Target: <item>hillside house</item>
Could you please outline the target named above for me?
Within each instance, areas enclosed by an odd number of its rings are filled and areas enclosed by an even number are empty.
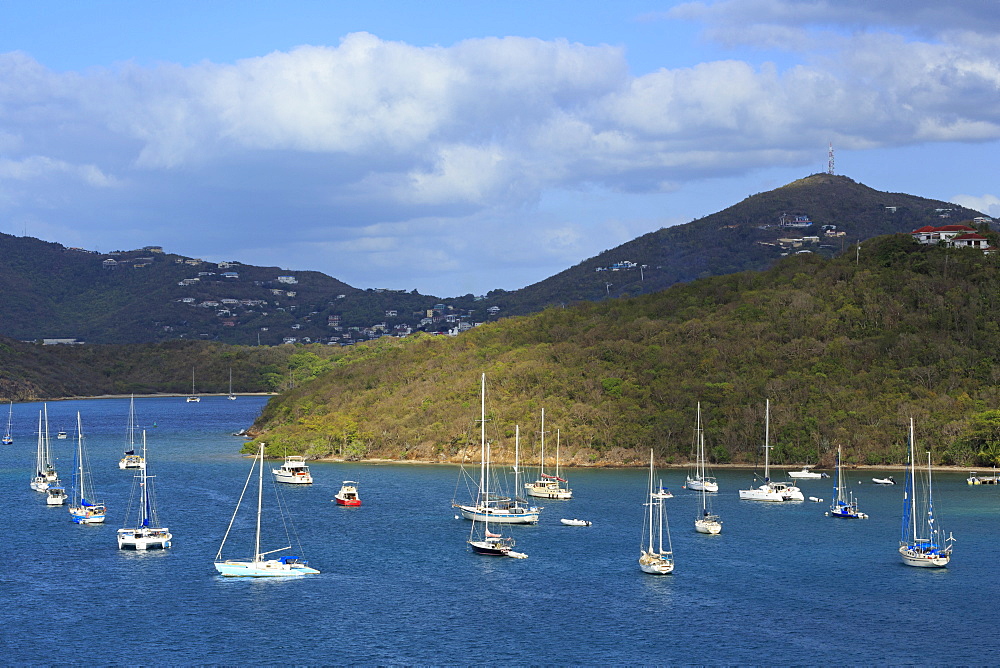
[[[102,263],[102,267],[105,269],[117,269],[119,264],[115,259],[111,258],[106,258]]]
[[[950,246],[958,248],[977,248],[986,251],[989,247],[988,240],[984,237],[977,233],[961,234],[951,239]]]
[[[923,244],[929,244],[948,243],[957,236],[976,232],[976,230],[968,225],[957,224],[936,227],[928,225],[913,231],[911,234],[916,241]]]
[[[293,276],[279,276],[275,279],[280,283],[287,284],[297,284],[297,279]]]
[[[239,277],[238,272],[232,271],[226,271],[220,275],[225,279],[238,279]]]
[[[808,227],[813,224],[807,215],[787,214],[782,214],[779,220],[779,227],[798,228]]]

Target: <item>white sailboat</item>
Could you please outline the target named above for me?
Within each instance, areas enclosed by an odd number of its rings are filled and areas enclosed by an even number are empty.
[[[713,476],[707,476],[705,469],[703,455],[699,460],[697,453],[695,470],[688,473],[686,479],[684,487],[690,490],[716,493],[719,489],[717,479]],[[700,403],[699,401],[694,443],[696,454],[703,446],[703,430],[701,425],[700,412]]]
[[[232,370],[230,367],[229,372],[229,385],[228,400],[236,400],[236,395],[234,395],[232,388]]]
[[[902,528],[899,552],[904,564],[917,567],[938,568],[947,566],[950,561],[955,540],[950,532],[946,539],[934,516],[930,451],[927,455],[927,471],[926,480],[920,480],[924,488],[918,493],[917,485],[913,421],[911,417],[909,436],[909,468],[904,490]]]
[[[311,484],[313,481],[309,468],[303,456],[294,455],[290,456],[286,456],[283,464],[279,468],[271,469],[276,482],[292,484]]]
[[[105,522],[106,512],[106,505],[101,501],[96,501],[91,482],[88,480],[89,467],[86,454],[83,445],[82,423],[79,411],[77,417],[78,442],[76,458],[76,470],[73,488],[72,502],[68,509],[73,521],[78,524],[99,524]]]
[[[481,519],[474,518],[467,543],[473,553],[485,556],[498,556],[525,559],[528,555],[514,550],[516,540],[512,537],[491,531],[489,524],[491,519],[490,514],[486,512]],[[481,496],[489,499],[490,461],[490,449],[489,445],[484,445],[484,455],[482,471],[480,482]]]
[[[192,403],[193,402],[200,402],[200,396],[195,394],[195,370],[193,367],[192,372],[192,390],[191,394],[187,397],[186,402]]]
[[[14,443],[11,431],[12,427],[12,400],[9,406],[9,411],[8,422],[5,434],[2,438],[2,444],[6,445],[10,445]]]
[[[123,470],[128,469],[136,469],[143,468],[145,464],[144,457],[136,454],[135,449],[136,440],[135,435],[138,428],[136,422],[134,402],[134,395],[131,395],[128,422],[126,433],[126,442],[123,456],[119,463],[119,468]]]
[[[555,475],[545,474],[545,441],[544,408],[541,410],[541,432],[539,477],[536,481],[525,483],[525,489],[528,495],[539,498],[556,499],[572,499],[572,490],[568,487],[562,487],[560,483],[569,483],[564,478],[560,477],[559,460],[559,433],[557,429],[557,442]]]
[[[714,535],[721,533],[722,523],[719,516],[711,512],[708,499],[708,490],[703,486],[701,490],[701,511],[695,520],[694,525],[697,532]],[[698,443],[697,452],[697,465],[700,478],[705,481],[705,461],[704,432],[701,420],[700,401],[697,406],[696,438]]]
[[[834,497],[830,511],[826,514],[831,517],[835,517],[853,519],[865,519],[869,516],[859,510],[857,502],[854,498],[852,492],[848,492],[845,485],[842,473],[841,456],[841,449],[838,444],[838,449],[836,461],[834,493]]]
[[[796,501],[804,501],[804,496],[799,488],[789,483],[771,481],[769,475],[769,451],[771,447],[769,443],[769,400],[767,400],[765,418],[765,439],[764,448],[765,458],[764,481],[760,486],[739,490],[739,499],[744,500],[749,500],[771,502]]]
[[[46,492],[49,486],[59,484],[58,474],[51,462],[50,440],[47,413],[47,404],[43,404],[43,410],[39,412],[38,437],[36,455],[36,475],[30,480],[30,488],[39,492]]]
[[[133,478],[132,500],[126,513],[126,527],[117,530],[117,540],[119,549],[131,549],[140,550],[169,548],[173,537],[168,528],[160,526],[152,486],[153,476],[148,475],[147,464],[146,432],[142,431],[142,454],[143,464]],[[136,502],[135,525],[129,526],[128,521],[132,508],[132,501]]]
[[[481,413],[480,420],[481,442],[480,473],[474,502],[470,504],[452,503],[453,507],[458,509],[464,519],[480,522],[498,524],[536,524],[539,520],[541,508],[527,505],[527,501],[516,496],[512,498],[503,494],[489,492],[484,482],[487,475],[488,461],[485,430],[485,373],[481,379]],[[515,490],[519,489],[519,428],[517,429],[515,447]]]
[[[264,444],[261,443],[258,455],[253,464],[235,510],[216,556],[214,564],[220,575],[231,577],[294,577],[310,574],[319,574],[318,570],[309,566],[307,562],[296,556],[287,556],[276,558],[265,558],[269,555],[291,549],[291,543],[287,546],[265,552],[261,552],[261,534],[264,467]],[[256,469],[258,474],[257,517],[254,550],[252,558],[239,560],[221,558],[223,551],[245,495]],[[283,522],[286,527],[287,540],[287,522]]]
[[[646,573],[659,575],[672,573],[674,569],[674,561],[671,542],[662,498],[654,497],[654,475],[653,452],[651,448],[649,477],[645,503],[646,510],[644,517],[639,563],[641,570]],[[664,550],[663,543],[663,534],[666,529],[668,549]]]

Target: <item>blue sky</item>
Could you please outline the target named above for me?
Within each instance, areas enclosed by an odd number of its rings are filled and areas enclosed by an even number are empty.
[[[926,0],[729,0],[690,2],[219,2],[41,2],[0,2],[0,231],[105,251],[156,244],[185,255],[328,273],[358,287],[413,289],[443,297],[525,286],[641,234],[713,213],[741,199],[825,169],[829,140],[836,149],[836,171],[877,189],[953,201],[1000,217],[1000,14],[991,0],[939,3]]]

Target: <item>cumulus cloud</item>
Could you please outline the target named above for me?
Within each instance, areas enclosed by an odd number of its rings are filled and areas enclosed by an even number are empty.
[[[825,50],[789,66],[730,59],[631,75],[623,48],[518,37],[471,39],[449,46],[420,47],[356,32],[334,46],[306,46],[234,62],[144,67],[134,64],[70,73],[51,72],[23,53],[0,54],[0,203],[11,220],[40,216],[36,203],[55,189],[73,193],[75,220],[106,230],[104,238],[136,238],[194,255],[227,259],[243,249],[246,261],[314,268],[370,285],[374,276],[471,271],[484,260],[472,258],[471,249],[504,248],[495,258],[510,267],[542,266],[536,280],[611,244],[605,240],[586,242],[606,221],[545,219],[536,208],[547,193],[588,190],[649,195],[674,191],[690,181],[774,166],[806,166],[830,137],[845,149],[945,141],[976,142],[1000,138],[1000,41],[980,28],[993,20],[963,2],[929,42],[882,32],[839,33]],[[899,19],[902,3],[865,10],[860,0],[801,2],[774,0],[730,0],[682,5],[671,13],[722,30],[744,22],[744,34],[802,47],[804,29],[848,26],[848,6],[859,10],[851,21],[866,28]],[[906,25],[930,27],[937,12],[930,2],[917,2]],[[232,242],[251,229],[262,238],[239,249]],[[47,198],[47,217],[58,215],[59,201]]]
[[[953,196],[948,200],[970,209],[984,213],[993,218],[1000,218],[1000,197],[990,194],[978,196],[960,194]]]

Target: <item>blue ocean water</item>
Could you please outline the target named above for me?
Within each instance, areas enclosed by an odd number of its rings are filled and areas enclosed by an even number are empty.
[[[952,565],[945,571],[904,567],[897,554],[902,488],[871,485],[872,470],[848,474],[868,521],[824,518],[827,503],[767,504],[738,501],[737,490],[751,481],[749,471],[717,470],[721,491],[712,500],[725,525],[720,537],[694,533],[699,496],[681,489],[683,470],[661,472],[676,496],[666,501],[676,559],[673,576],[649,576],[637,567],[647,471],[568,469],[575,499],[546,502],[539,525],[511,528],[527,560],[480,557],[466,550],[469,522],[455,519],[451,504],[459,474],[453,466],[312,463],[315,485],[283,488],[305,555],[323,574],[294,580],[242,580],[217,577],[212,561],[251,467],[232,432],[249,425],[264,404],[261,398],[204,397],[198,405],[176,398],[137,398],[135,411],[147,433],[161,519],[174,533],[174,548],[142,554],[117,550],[114,532],[123,524],[133,473],[119,469],[129,402],[117,398],[49,403],[50,429],[71,431],[80,410],[96,487],[110,508],[104,526],[74,526],[65,507],[48,507],[28,486],[34,463],[38,403],[14,406],[16,444],[0,448],[0,582],[3,664],[509,664],[820,663],[965,664],[994,662],[997,590],[995,547],[1000,526],[1000,487],[965,485],[963,473],[937,475],[936,506],[942,522],[958,539]],[[330,501],[344,479],[360,481],[361,508],[340,508]],[[64,482],[70,483],[73,440],[52,440]],[[832,480],[802,481],[804,493],[830,500]],[[591,527],[563,527],[560,517],[589,518]]]

